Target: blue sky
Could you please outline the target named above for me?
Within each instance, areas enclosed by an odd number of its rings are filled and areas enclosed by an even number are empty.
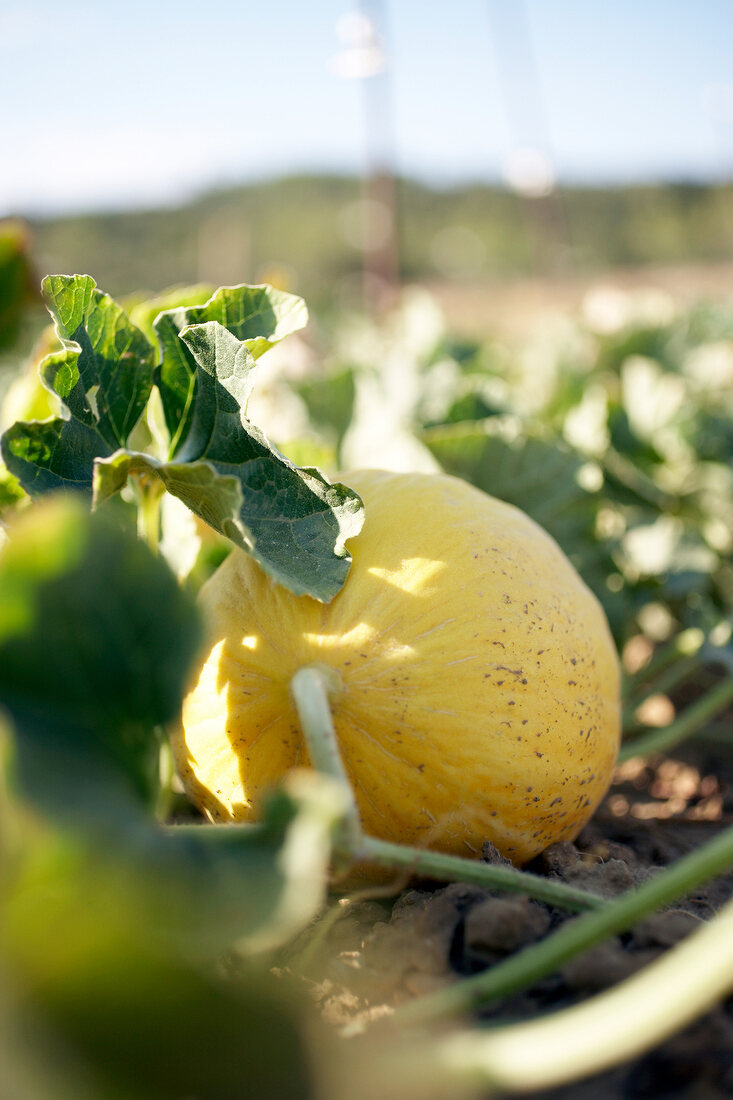
[[[0,0],[0,214],[174,203],[209,186],[303,170],[361,171],[366,159],[365,102],[367,91],[379,106],[381,144],[390,150],[396,169],[434,183],[498,179],[518,148],[536,149],[559,179],[596,182],[733,176],[733,3],[729,0],[431,0],[381,0],[389,69],[369,84],[335,75],[334,60],[345,47],[337,32],[340,18],[355,10],[350,0],[238,0],[129,0],[118,6],[85,0]]]

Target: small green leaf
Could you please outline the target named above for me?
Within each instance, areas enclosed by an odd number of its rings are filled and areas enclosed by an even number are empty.
[[[44,421],[17,422],[2,435],[2,457],[8,469],[18,480],[26,492],[33,496],[63,488],[91,492],[95,458],[110,454],[110,447],[94,429],[77,420],[56,418]]]
[[[240,286],[220,289],[202,306],[185,306],[161,312],[154,323],[162,355],[157,381],[161,393],[166,420],[171,439],[171,456],[184,444],[190,428],[197,376],[196,364],[190,351],[180,339],[180,333],[189,326],[216,321],[241,341],[249,354],[256,359],[277,342],[304,327],[307,322],[307,311],[302,298],[265,286]]]
[[[249,530],[239,516],[242,509],[242,486],[237,476],[220,474],[212,463],[205,461],[163,463],[151,456],[120,450],[107,459],[99,459],[95,464],[94,487],[94,503],[98,506],[119,491],[126,483],[130,476],[151,475],[159,478],[168,492],[177,497],[210,526],[250,552],[254,545],[254,540]]]
[[[216,321],[244,343],[251,355],[256,359],[276,343],[307,325],[308,315],[304,301],[299,297],[266,285],[243,285],[220,288],[204,305],[185,308],[186,325],[195,325],[209,321]]]
[[[150,298],[138,294],[133,301],[125,300],[123,304],[130,319],[143,333],[154,347],[158,343],[154,323],[160,313],[185,307],[197,306],[207,301],[215,291],[215,286],[205,283],[171,287]]]

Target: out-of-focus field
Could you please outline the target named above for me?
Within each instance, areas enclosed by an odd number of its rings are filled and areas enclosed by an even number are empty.
[[[507,325],[536,307],[577,307],[587,286],[606,280],[607,271],[621,287],[655,286],[686,299],[729,292],[733,267],[733,187],[680,185],[561,189],[541,199],[528,199],[488,184],[439,191],[409,180],[386,181],[314,176],[276,180],[205,194],[177,208],[96,213],[34,220],[30,225],[32,257],[39,276],[49,272],[87,272],[114,297],[201,282],[217,285],[272,282],[304,296],[312,311],[335,313],[360,306],[364,268],[403,285],[422,284],[433,288],[456,326]]]
[[[447,328],[457,335],[478,339],[490,333],[500,336],[517,337],[561,316],[605,312],[609,327],[622,320],[621,312],[628,307],[627,294],[646,306],[649,313],[665,314],[671,309],[682,309],[701,301],[733,303],[733,262],[662,265],[614,268],[590,275],[526,278],[506,278],[476,283],[426,279],[420,283],[434,297],[444,314]]]

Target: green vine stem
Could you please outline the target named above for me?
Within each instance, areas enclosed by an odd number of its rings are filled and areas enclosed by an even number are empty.
[[[388,870],[399,870],[447,881],[460,881],[507,892],[520,893],[572,912],[601,909],[606,901],[593,893],[503,865],[497,865],[396,844],[368,836],[363,833],[351,785],[340,754],[329,702],[329,693],[341,690],[335,674],[328,666],[313,664],[297,670],[291,682],[291,690],[313,767],[339,780],[347,794],[350,806],[345,826],[335,841],[337,861],[348,864],[369,863]]]
[[[729,828],[635,889],[626,892],[597,911],[584,914],[566,923],[546,938],[487,970],[398,1009],[394,1017],[406,1023],[426,1022],[465,1012],[527,987],[555,972],[564,962],[608,937],[626,931],[647,915],[689,893],[700,885],[733,867],[733,828]]]
[[[163,728],[155,727],[159,742],[159,785],[154,809],[156,820],[161,823],[165,823],[170,816],[174,801],[173,783],[176,773],[171,746]]]
[[[341,690],[341,683],[336,673],[328,666],[315,663],[298,670],[292,678],[290,688],[306,741],[312,765],[317,770],[337,780],[343,788],[348,807],[344,821],[341,840],[348,854],[359,846],[362,835],[360,819],[350,782],[342,761],[332,720],[329,698],[330,694]]]
[[[608,1069],[647,1051],[702,1015],[733,989],[733,902],[729,902],[714,919],[639,973],[583,1003],[534,1020],[486,1031],[463,1029],[457,1033],[408,1050],[398,1048],[382,1063],[391,1080],[409,1078],[410,1082],[443,1080],[455,1088],[460,1080],[500,1091],[504,1094],[552,1088]]]
[[[623,718],[623,726],[624,730],[637,726],[636,713],[644,700],[654,695],[668,694],[690,677],[694,673],[700,669],[700,660],[695,657],[681,657],[672,665],[664,670],[650,683],[644,684],[631,703],[624,707]]]
[[[698,732],[707,722],[733,703],[733,677],[730,677],[710,689],[696,702],[687,707],[674,721],[667,726],[650,731],[628,740],[622,745],[619,755],[619,763],[634,757],[644,756],[667,751]]]
[[[602,909],[606,904],[606,900],[596,894],[505,865],[494,865],[434,851],[412,848],[363,835],[357,857],[387,869],[400,870],[425,877],[431,877],[447,881],[458,881],[511,893],[522,894],[572,912]]]
[[[699,653],[705,641],[703,633],[696,628],[690,628],[681,632],[654,653],[649,661],[635,673],[627,677],[624,684],[624,699],[633,695],[644,696],[653,691],[658,691],[659,675],[671,666],[676,666],[683,660],[695,658]]]
[[[138,535],[142,541],[146,542],[153,553],[157,555],[159,550],[161,514],[161,503],[165,490],[162,484],[157,478],[152,478],[144,473],[134,477],[133,481],[135,497],[138,511]]]

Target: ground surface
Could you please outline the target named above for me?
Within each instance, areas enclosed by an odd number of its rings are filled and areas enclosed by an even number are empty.
[[[337,1026],[359,1017],[377,1017],[408,1000],[484,968],[544,936],[567,918],[564,913],[528,899],[495,894],[474,886],[420,883],[412,884],[395,898],[365,898],[346,907],[319,950],[305,951],[303,970],[325,1017]],[[645,764],[632,760],[618,769],[613,786],[599,811],[575,843],[551,846],[529,869],[612,897],[645,879],[733,822],[733,759],[725,743],[699,741],[670,756],[656,758]],[[669,909],[650,917],[628,934],[613,939],[566,964],[558,974],[486,1011],[487,1018],[510,1021],[526,1018],[576,1002],[632,974],[713,915],[733,893],[733,873],[698,890]],[[539,1100],[612,1100],[623,1097],[715,1098],[733,1095],[733,999],[650,1054],[604,1075],[565,1088],[533,1094]]]

